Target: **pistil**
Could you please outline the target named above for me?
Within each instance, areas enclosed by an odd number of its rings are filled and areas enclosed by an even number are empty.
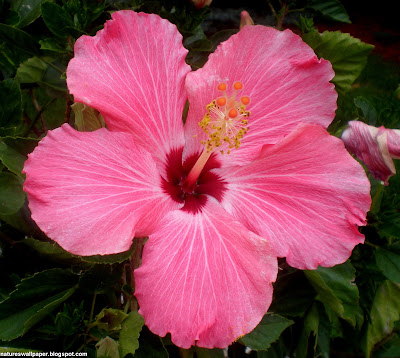
[[[210,151],[204,150],[198,159],[189,173],[186,179],[185,183],[186,188],[190,188],[194,186],[194,185],[201,173],[205,165],[210,157],[212,153],[212,151]]]
[[[216,99],[206,106],[207,111],[203,118],[199,123],[199,125],[207,135],[207,138],[201,142],[206,147],[189,173],[184,184],[186,190],[193,188],[203,169],[212,154],[217,147],[221,154],[230,154],[231,150],[239,148],[243,136],[247,133],[248,129],[247,125],[250,112],[246,110],[246,106],[250,103],[250,98],[244,95],[237,101],[237,95],[243,88],[243,83],[236,81],[233,85],[233,92],[231,96],[227,96],[226,92],[227,86],[225,83],[221,83],[217,86],[217,90],[223,92],[223,96]]]

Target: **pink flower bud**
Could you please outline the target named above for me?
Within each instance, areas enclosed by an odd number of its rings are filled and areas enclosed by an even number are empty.
[[[349,121],[349,127],[342,133],[342,138],[348,150],[355,154],[360,160],[364,162],[370,172],[378,180],[382,180],[387,186],[389,178],[395,174],[396,170],[392,159],[400,159],[400,130],[387,129],[382,126],[378,128],[359,121]]]
[[[254,25],[254,22],[251,17],[247,11],[243,11],[242,10],[241,15],[240,30],[243,26],[248,25]]]
[[[191,0],[194,4],[197,9],[200,9],[204,7],[205,6],[209,6],[211,4],[212,0]]]

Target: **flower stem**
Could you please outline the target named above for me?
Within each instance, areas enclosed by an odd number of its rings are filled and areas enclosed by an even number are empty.
[[[93,296],[90,312],[88,323],[85,334],[84,339],[84,343],[83,347],[87,347],[85,346],[89,343],[88,340],[89,333],[94,314],[95,305],[97,293],[95,292]]]
[[[272,4],[269,0],[267,0],[267,2],[270,8],[272,13],[275,18],[276,20],[277,18],[277,14]]]

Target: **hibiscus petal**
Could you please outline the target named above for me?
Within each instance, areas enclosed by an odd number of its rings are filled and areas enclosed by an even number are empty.
[[[370,172],[378,180],[382,180],[387,186],[389,178],[395,174],[396,170],[392,158],[400,155],[400,135],[393,130],[387,129],[383,127],[378,128],[373,126],[370,126],[360,121],[350,121],[347,128],[343,133],[341,137],[349,151],[355,154],[360,160],[364,162]]]
[[[215,169],[216,173],[227,182],[227,189],[222,200],[222,206],[248,228],[263,237],[268,237],[278,256],[286,257],[289,264],[300,269],[314,269],[319,265],[329,267],[343,262],[349,257],[354,246],[364,241],[364,236],[357,231],[357,225],[365,225],[366,213],[370,207],[369,182],[362,167],[347,153],[341,140],[328,134],[324,129],[317,125],[301,124],[290,134],[275,145],[264,147],[258,159],[249,165],[240,167]]]
[[[204,136],[197,123],[204,117],[206,105],[222,94],[216,88],[219,83],[225,82],[230,88],[234,81],[240,81],[244,84],[243,94],[250,97],[251,101],[247,108],[252,112],[249,121],[250,129],[243,139],[241,147],[233,152],[226,161],[240,164],[251,159],[252,155],[258,152],[262,144],[273,144],[289,133],[301,122],[319,124],[326,128],[331,122],[335,115],[337,95],[330,81],[334,75],[330,62],[323,59],[319,60],[311,48],[302,41],[300,37],[288,30],[282,32],[269,27],[259,26],[244,26],[239,33],[220,45],[214,53],[210,55],[209,60],[203,68],[188,74],[186,84],[190,106],[185,131],[186,139],[189,143],[187,156],[201,150],[199,142]],[[198,137],[193,138],[197,133]]]
[[[83,36],[75,43],[75,56],[68,65],[67,74],[68,87],[77,102],[82,102],[99,110],[105,118],[108,128],[112,131],[128,131],[132,133],[136,141],[157,157],[163,160],[169,151],[184,145],[182,118],[182,114],[186,99],[184,87],[184,79],[190,68],[185,62],[186,51],[182,45],[182,37],[174,25],[154,14],[136,13],[132,11],[119,11],[112,14],[113,20],[106,22],[104,30],[99,31],[95,37]]]
[[[77,132],[68,125],[63,126],[51,132],[40,142],[25,164],[24,171],[27,177],[24,188],[28,195],[32,217],[44,232],[69,252],[80,255],[109,254],[117,253],[129,249],[134,236],[147,236],[166,212],[176,208],[177,204],[168,197],[161,189],[161,177],[150,154],[136,145],[132,136],[125,133],[108,132],[105,128],[94,132]]]
[[[385,129],[385,130],[387,134],[387,143],[389,152],[392,158],[399,159],[400,159],[400,130],[396,129]]]
[[[150,330],[161,336],[171,332],[172,340],[178,346],[188,348],[196,343],[202,347],[226,347],[240,336],[249,332],[258,324],[270,305],[272,293],[271,282],[276,279],[277,269],[277,260],[266,241],[248,230],[230,216],[212,198],[208,198],[206,205],[196,214],[181,210],[168,213],[144,247],[142,266],[135,271],[136,296],[139,302],[141,312]]]

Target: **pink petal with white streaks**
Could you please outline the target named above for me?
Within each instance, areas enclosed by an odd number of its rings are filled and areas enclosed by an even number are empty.
[[[186,148],[187,156],[200,150],[200,139],[204,139],[204,135],[197,124],[205,114],[207,104],[223,94],[215,88],[223,81],[228,85],[227,95],[231,92],[234,81],[241,81],[245,87],[237,96],[249,96],[251,101],[247,108],[251,113],[249,120],[250,129],[243,139],[239,149],[233,151],[229,157],[224,157],[229,164],[241,164],[252,159],[262,145],[275,143],[294,129],[301,122],[318,124],[326,128],[331,122],[335,115],[337,95],[333,84],[329,82],[335,76],[329,61],[319,60],[311,48],[302,41],[300,37],[289,30],[281,31],[262,26],[244,26],[238,34],[232,36],[217,48],[204,67],[194,72],[189,73],[186,79],[186,86],[190,104],[188,118],[185,126]],[[197,133],[198,137],[193,138]]]
[[[330,135],[321,127],[316,125],[302,124],[281,141],[274,145],[264,147],[258,159],[249,165],[238,167],[215,169],[215,173],[228,183],[221,205],[248,228],[261,236],[268,238],[278,256],[287,258],[287,262],[294,267],[301,269],[314,269],[319,265],[329,267],[343,262],[349,257],[354,246],[364,241],[364,236],[357,231],[357,226],[365,225],[366,213],[370,207],[369,182],[362,167],[347,153],[341,140]]]
[[[396,129],[384,129],[387,133],[387,143],[389,152],[392,158],[399,159],[400,159],[400,130]]]
[[[63,125],[46,136],[29,156],[24,168],[27,177],[24,188],[28,195],[32,217],[43,231],[66,250],[77,255],[111,254],[128,250],[134,236],[145,236],[149,234],[160,219],[170,210],[177,208],[177,204],[161,190],[161,177],[150,154],[136,145],[132,136],[125,133],[114,133],[103,129],[93,132],[77,132],[68,125]]]
[[[67,81],[70,92],[74,95],[75,101],[84,103],[99,110],[103,115],[110,130],[130,132],[138,143],[163,161],[169,151],[184,144],[182,119],[182,113],[186,100],[184,85],[185,76],[191,69],[185,62],[186,51],[182,45],[182,37],[173,24],[153,14],[136,13],[132,11],[119,11],[112,14],[113,19],[107,22],[104,29],[99,31],[95,37],[83,36],[78,39],[75,45],[75,57],[70,61],[67,71]]]
[[[373,126],[368,125],[360,121],[350,121],[347,128],[343,133],[341,137],[349,151],[355,154],[360,160],[364,162],[368,169],[375,178],[382,181],[387,185],[389,178],[395,174],[396,170],[392,158],[400,154],[400,141],[397,133],[392,130],[382,127],[378,128]],[[390,142],[390,151],[389,149]]]
[[[196,343],[199,347],[226,347],[239,337],[251,331],[259,322],[269,307],[272,296],[272,282],[276,279],[277,269],[277,260],[268,243],[262,238],[249,231],[225,212],[215,200],[209,197],[201,211],[195,214],[182,210],[170,212],[150,237],[144,248],[142,266],[135,271],[136,295],[146,324],[152,332],[161,336],[171,333],[172,341],[181,348],[188,348]]]

